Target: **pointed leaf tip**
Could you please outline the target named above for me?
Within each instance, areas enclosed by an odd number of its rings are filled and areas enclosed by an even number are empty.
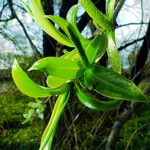
[[[17,61],[18,60],[14,60],[14,63],[12,69],[12,76],[15,83],[18,88],[22,93],[31,97],[35,97],[33,98],[40,97],[47,97],[53,95],[61,94],[65,92],[70,87],[69,84],[65,84],[57,88],[50,88],[44,87],[35,83],[35,82],[30,79],[26,73],[22,70]]]
[[[36,63],[27,70],[29,71],[38,70],[37,65],[36,67]]]
[[[34,70],[39,70],[47,74],[48,75],[54,76],[67,79],[71,80],[76,78],[80,76],[80,74],[81,76],[84,70],[83,65],[82,67],[81,63],[73,61],[60,57],[46,57],[44,58],[43,58],[34,63],[32,67],[29,70],[29,71]],[[66,72],[68,73],[65,73]]]

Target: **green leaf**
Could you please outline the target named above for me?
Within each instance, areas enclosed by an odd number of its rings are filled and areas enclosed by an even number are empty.
[[[106,13],[110,21],[113,21],[114,10],[115,8],[116,0],[108,0],[106,4]]]
[[[50,19],[55,23],[65,32],[67,36],[71,39],[69,32],[67,27],[69,26],[69,22],[66,20],[58,16],[49,15],[45,15],[46,18]],[[87,44],[88,40],[84,39],[80,32],[79,31],[76,25],[76,23],[74,23],[73,26],[72,25],[74,31],[78,36],[80,40],[81,42],[82,40],[82,44],[85,45]]]
[[[28,5],[22,0],[19,0],[20,2],[29,14],[31,16],[33,16],[32,12]]]
[[[40,26],[40,28],[53,38],[59,42],[64,45],[66,45],[70,47],[74,47],[74,46],[70,40],[64,35],[53,26],[48,19],[44,17],[45,13],[44,15],[44,11],[41,5],[41,4],[40,0],[36,1],[38,0],[30,0],[30,4],[32,13],[32,17],[36,23]]]
[[[69,85],[66,84],[58,88],[47,88],[39,85],[32,81],[27,75],[21,68],[15,59],[12,69],[12,76],[15,83],[18,88],[22,93],[31,97],[47,97],[53,95],[61,94],[65,92],[67,89],[68,91]]]
[[[86,54],[88,58],[90,64],[92,64],[94,62],[98,62],[98,61],[104,54],[107,48],[108,42],[108,41],[107,37],[105,33],[100,33],[102,34],[97,35],[89,44],[86,50]]]
[[[88,88],[92,87],[95,82],[95,78],[93,78],[93,70],[90,68],[86,69],[86,71],[84,73],[84,77],[82,83],[83,81],[83,87],[84,85],[87,89]]]
[[[87,91],[85,89],[81,89],[77,84],[76,86],[76,92],[77,96],[79,99],[86,107],[97,110],[107,110],[112,109],[116,107],[120,104],[120,100],[104,101],[99,100],[92,95]]]
[[[43,0],[37,0],[37,2],[39,6],[39,8],[40,6],[42,10],[43,9],[42,6],[42,2],[41,1]]]
[[[121,72],[121,61],[119,53],[116,45],[115,38],[115,32],[110,32],[112,33],[108,33],[108,44],[107,53],[111,63],[115,71],[120,74]]]
[[[69,80],[62,78],[56,77],[49,75],[46,82],[47,82],[47,83],[49,87],[53,87],[54,88],[59,87],[63,85],[68,82],[69,82]]]
[[[89,65],[89,63],[87,57],[85,53],[84,48],[80,40],[78,35],[74,32],[74,29],[71,23],[70,25],[69,23],[68,30],[70,34],[71,39],[75,46],[75,47],[77,50],[81,59],[82,63],[84,66],[84,67],[88,67]]]
[[[95,80],[96,91],[103,95],[104,96],[116,99],[128,100],[130,101],[145,102],[147,101],[144,95],[140,89],[131,81],[122,76],[115,72],[105,68],[101,66],[95,66],[93,69],[92,67],[93,75],[91,75],[91,79],[94,80]]]
[[[79,5],[77,4],[75,5],[73,5],[69,10],[67,14],[67,17],[66,18],[71,25],[72,23],[72,25],[74,29],[74,31],[78,36],[81,42],[82,46],[84,46],[84,44],[87,45],[88,40],[83,37],[78,29],[77,24],[77,19],[76,21],[77,16],[78,8],[79,10]]]
[[[45,15],[46,18],[50,19],[55,23],[68,35],[69,35],[69,33],[67,27],[69,24],[69,22],[61,17],[57,16],[49,15]]]
[[[75,26],[76,26],[76,22],[77,14],[79,7],[79,5],[77,4],[75,5],[73,5],[69,10],[67,14],[67,17],[66,18],[69,22],[70,23]]]
[[[50,142],[50,146],[49,144],[50,148],[51,146],[54,135],[55,131],[56,131],[58,122],[65,107],[69,99],[70,93],[71,92],[68,92],[64,93],[65,94],[59,96],[57,100],[53,109],[53,111],[49,122],[42,136],[41,145],[39,150],[44,150],[44,149],[49,142]]]
[[[28,70],[38,70],[43,71],[43,72],[48,74],[49,75],[58,77],[68,79],[70,80],[75,79],[82,75],[82,74],[84,70],[84,69],[80,62],[71,61],[64,58],[58,57],[45,57],[47,58],[43,58],[34,63],[33,66]]]
[[[101,28],[103,29],[101,30],[106,30],[108,38],[108,47],[107,52],[111,63],[115,71],[119,73],[121,72],[121,63],[119,54],[117,48],[115,41],[114,30],[114,26],[112,22],[108,20],[107,16],[106,16],[96,8],[96,7],[92,2],[91,0],[79,0],[79,1],[84,8],[87,12],[92,18],[95,23]]]
[[[80,61],[80,57],[77,50],[75,49],[71,51],[66,53],[67,54],[62,55],[61,58],[64,58],[68,60],[79,62]]]
[[[112,31],[114,27],[113,26],[109,20],[108,20],[107,16],[102,13],[94,4],[91,0],[79,0],[79,2],[89,15],[93,20],[93,21],[99,25],[102,29],[108,31]]]

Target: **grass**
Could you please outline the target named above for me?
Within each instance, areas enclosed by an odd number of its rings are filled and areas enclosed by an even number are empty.
[[[93,111],[87,108],[86,108],[73,97],[69,102],[68,106],[62,116],[60,121],[53,145],[53,150],[105,150],[105,145],[112,126],[114,122],[118,117],[118,110],[111,111],[105,112]],[[23,114],[27,112],[28,103],[35,100],[19,94],[16,90],[15,94],[9,95],[5,93],[0,95],[0,150],[36,150],[39,148],[41,136],[45,127],[45,122],[42,120],[37,118],[33,121],[27,124],[22,125],[23,120],[24,122]],[[116,149],[119,150],[125,149],[128,150],[149,150],[150,144],[150,109],[149,111],[150,104],[139,104],[132,117],[124,126],[121,131],[120,137],[117,140]],[[51,103],[54,104],[55,100]]]
[[[0,115],[1,113],[0,122],[0,149],[3,150],[32,150],[37,150],[39,146],[40,141],[43,130],[44,130],[45,124],[43,120],[37,119],[34,121],[30,123],[23,125],[22,124],[23,120],[24,121],[23,115],[27,110],[28,102],[32,100],[33,102],[33,99],[30,99],[27,97],[19,95],[20,96],[10,95],[3,95],[1,96],[0,97]]]

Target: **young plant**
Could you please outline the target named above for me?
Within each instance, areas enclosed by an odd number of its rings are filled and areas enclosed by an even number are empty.
[[[120,58],[116,47],[114,30],[113,21],[113,13],[115,2],[108,0],[107,7],[107,15],[102,14],[95,6],[90,0],[79,0],[79,3],[82,5],[93,20],[96,26],[99,31],[95,36],[93,40],[86,39],[82,36],[77,27],[76,22],[76,17],[79,5],[73,6],[68,12],[66,20],[60,17],[51,15],[45,16],[42,7],[40,0],[30,0],[31,9],[21,0],[21,2],[33,18],[42,29],[59,42],[65,45],[70,46],[75,48],[72,51],[67,53],[60,57],[49,57],[43,58],[34,63],[32,67],[28,70],[39,70],[47,74],[47,83],[48,87],[44,87],[33,82],[21,68],[15,59],[12,69],[12,73],[13,79],[19,90],[23,93],[31,97],[36,98],[55,96],[57,95],[58,97],[56,102],[49,122],[43,134],[41,142],[40,150],[51,149],[52,143],[56,130],[58,122],[63,111],[69,99],[71,90],[75,92],[80,102],[86,106],[92,109],[104,111],[116,108],[120,103],[124,100],[135,102],[148,102],[147,98],[143,94],[141,90],[131,81],[120,75],[121,71]],[[114,70],[108,69],[104,67],[97,64],[106,51],[106,50]],[[55,23],[63,30],[65,34],[61,33],[47,20],[49,19]],[[108,98],[106,100],[101,100],[96,97],[93,93],[98,93]]]

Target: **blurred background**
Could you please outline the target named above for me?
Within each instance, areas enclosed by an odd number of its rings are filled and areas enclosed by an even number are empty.
[[[34,22],[18,0],[0,0],[0,150],[36,150],[39,148],[41,136],[44,130],[51,114],[51,111],[55,102],[55,98],[51,99],[34,99],[27,97],[17,90],[11,76],[11,68],[15,57],[18,60],[22,67],[25,71],[37,60],[43,57],[61,55],[64,49],[71,50],[71,49],[58,43],[41,30]],[[150,95],[150,27],[150,0],[116,0],[115,17],[114,21],[116,29],[116,34],[118,49],[120,53],[122,61],[122,74],[132,81],[141,88],[146,95]],[[56,136],[55,137],[53,149],[58,150],[99,150],[104,149],[113,124],[118,118],[121,113],[127,108],[129,104],[125,102],[120,107],[113,111],[101,112],[93,111],[85,107],[79,103],[75,96],[73,96],[65,110],[60,121]],[[117,150],[123,149],[146,150],[150,150],[150,104],[144,104],[140,103],[135,109],[130,120],[122,127],[119,138],[118,138],[115,146]],[[65,18],[67,13],[71,6],[78,3],[78,0],[42,0],[43,7],[46,14],[57,15]],[[77,24],[84,37],[91,38],[96,29],[87,13],[80,7],[77,17]],[[28,75],[36,82],[42,85],[45,85],[45,76],[39,72],[29,72]],[[92,0],[98,8],[105,14],[106,0]],[[110,65],[106,53],[100,61],[100,64],[106,67]],[[29,4],[29,0],[23,0],[28,4]],[[54,26],[59,30],[58,25]]]

